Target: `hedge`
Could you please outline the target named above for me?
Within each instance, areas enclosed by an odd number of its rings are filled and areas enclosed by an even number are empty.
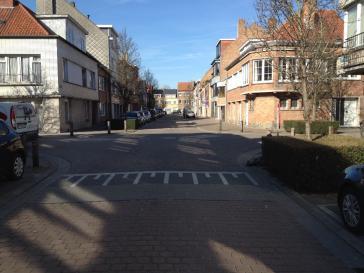
[[[329,121],[313,121],[311,124],[311,133],[314,134],[324,135],[328,135],[329,132],[329,128],[331,125],[336,133],[339,127],[339,122],[333,121],[335,122]],[[295,132],[298,134],[304,134],[305,132],[305,121],[299,120],[286,120],[283,122],[283,126],[286,131],[289,132],[291,131],[291,128],[295,128]]]
[[[275,174],[286,184],[290,187],[299,192],[318,193],[322,193],[335,192],[338,188],[338,186],[343,177],[343,170],[347,167],[351,165],[364,163],[364,146],[343,147],[335,148],[315,143],[288,137],[264,137],[262,143],[263,162],[270,171]]]

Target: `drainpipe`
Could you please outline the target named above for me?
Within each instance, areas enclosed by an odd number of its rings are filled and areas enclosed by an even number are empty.
[[[52,14],[55,14],[53,15],[57,14],[56,1],[57,0],[52,0]]]

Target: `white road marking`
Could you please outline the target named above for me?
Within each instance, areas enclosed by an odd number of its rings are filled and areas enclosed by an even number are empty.
[[[79,185],[81,182],[87,178],[87,176],[83,176],[81,177],[75,182],[71,185],[71,187],[75,187]]]
[[[194,185],[198,185],[199,183],[198,178],[196,173],[192,173],[192,176]]]
[[[127,179],[129,175],[129,173],[125,173],[123,176],[123,179]]]
[[[207,172],[205,174],[206,179],[207,178],[211,178],[211,174]]]
[[[142,171],[140,174],[139,172],[133,183],[135,185],[139,184],[141,178],[143,174]]]
[[[183,178],[183,173],[181,172],[179,172],[178,175],[179,178]]]
[[[151,173],[150,177],[153,178],[157,177],[156,176],[156,173],[154,172],[152,173]]]
[[[99,180],[101,176],[102,175],[96,175],[94,179],[95,180]]]
[[[169,184],[170,174],[171,173],[167,172],[164,174],[164,182],[162,182],[166,185]]]
[[[234,173],[231,175],[235,178],[238,178],[238,175],[235,173]]]
[[[248,181],[249,179],[251,183],[256,186],[259,186],[259,184],[249,173],[245,172],[244,174],[248,179]]]
[[[109,186],[108,185],[115,176],[115,174],[111,174],[111,176],[110,174],[106,181],[101,185],[105,186]]]
[[[221,180],[224,185],[229,185],[229,184],[223,173],[219,173],[219,176]]]

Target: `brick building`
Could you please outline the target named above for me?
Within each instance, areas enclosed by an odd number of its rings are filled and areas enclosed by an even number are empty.
[[[192,80],[192,82],[179,82],[178,85],[177,93],[178,101],[178,109],[182,111],[184,108],[193,110],[195,102],[194,97],[194,88],[195,84]]]

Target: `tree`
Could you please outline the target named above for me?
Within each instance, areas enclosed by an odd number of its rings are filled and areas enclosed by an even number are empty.
[[[157,79],[155,79],[154,74],[149,70],[151,69],[145,69],[143,72],[142,79],[145,81],[148,88],[152,88],[154,91],[154,89],[158,89],[159,84]]]
[[[139,76],[140,56],[137,45],[127,32],[125,28],[123,31],[119,33],[118,43],[119,59],[117,65],[117,81],[119,89],[124,99],[125,107],[129,104],[132,97],[138,94],[139,88]]]
[[[341,52],[342,40],[340,28],[343,25],[337,23],[341,20],[338,10],[338,3],[334,0],[256,0],[256,6],[259,24],[263,30],[263,34],[260,38],[262,46],[264,51],[272,53],[281,59],[275,64],[281,73],[287,73],[286,77],[290,82],[293,90],[300,93],[302,97],[304,106],[304,116],[306,127],[306,137],[311,140],[311,122],[316,119],[317,106],[319,101],[330,97],[332,90],[332,84],[336,82],[337,75],[336,68],[336,62]],[[287,57],[293,57],[290,62]]]

